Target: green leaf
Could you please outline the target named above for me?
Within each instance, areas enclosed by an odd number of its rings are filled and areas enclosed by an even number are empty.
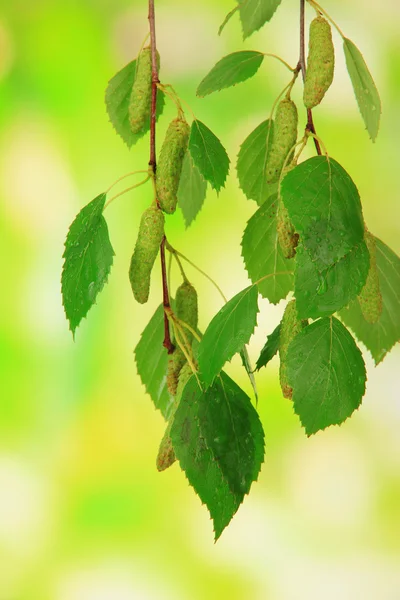
[[[396,343],[400,341],[400,258],[385,244],[375,237],[376,243],[377,266],[379,275],[380,290],[382,295],[383,307],[382,313],[377,323],[373,324],[368,323],[364,318],[357,299],[350,303],[349,307],[340,311],[340,316],[344,323],[352,329],[358,339],[366,345],[377,365],[381,362]]]
[[[268,364],[277,353],[279,349],[281,324],[279,324],[271,334],[267,336],[267,340],[261,352],[256,364],[256,370],[260,370],[260,369]]]
[[[242,25],[244,39],[248,37],[253,33],[261,28],[265,23],[271,19],[282,0],[238,0],[239,5],[240,17]]]
[[[156,408],[160,410],[166,420],[170,417],[173,406],[174,399],[169,394],[166,383],[166,376],[168,360],[168,355],[166,350],[163,346],[164,332],[164,310],[163,305],[160,305],[145,328],[137,345],[135,351],[135,358],[137,366],[137,370],[142,382],[151,398]]]
[[[360,293],[367,279],[370,264],[369,255],[365,242],[361,242],[358,246],[354,247],[347,255],[319,274],[307,252],[299,245],[296,250],[295,293],[298,315],[300,319],[324,317],[331,315],[345,306]]]
[[[257,323],[258,303],[257,304],[258,291],[256,286],[250,286],[236,295],[224,305],[211,321],[200,342],[198,352],[198,362],[201,379],[206,387],[210,386],[226,362],[231,360],[234,355],[242,350],[243,346],[249,341]]]
[[[189,151],[187,151],[185,155],[182,170],[178,191],[178,204],[182,211],[184,218],[186,227],[189,227],[200,211],[206,197],[207,185],[200,172],[194,164]]]
[[[173,446],[181,467],[202,502],[206,504],[214,523],[215,539],[219,538],[223,530],[227,526],[251,487],[252,482],[257,479],[264,456],[264,434],[259,418],[248,397],[223,371],[213,385],[205,393],[200,389],[194,376],[189,380],[184,389],[171,429],[171,435]]]
[[[381,114],[381,102],[378,91],[371,74],[360,51],[351,40],[344,38],[343,45],[347,67],[361,114],[372,141],[375,141],[378,134]]]
[[[224,57],[217,63],[200,83],[196,92],[196,96],[203,97],[216,91],[233,86],[250,78],[257,72],[263,61],[264,57],[263,53],[256,51],[238,51]]]
[[[218,35],[220,36],[228,23],[235,13],[239,10],[239,6],[237,5],[225,16],[224,20],[220,26],[218,31]]]
[[[294,339],[289,346],[286,361],[288,382],[293,389],[293,402],[295,413],[299,416],[308,436],[331,425],[343,423],[360,406],[365,390],[366,375],[365,366],[361,353],[347,329],[335,317],[320,319],[304,329]]]
[[[272,194],[277,191],[277,184],[268,184],[266,174],[266,166],[273,139],[274,128],[274,124],[272,120],[266,120],[259,125],[246,139],[241,146],[236,167],[240,186],[248,199],[255,200],[260,206]]]
[[[113,262],[114,252],[109,239],[108,228],[102,213],[105,204],[106,194],[101,194],[81,210],[71,225],[65,242],[64,261],[62,276],[62,295],[65,312],[73,334],[83,318],[87,315],[88,311],[95,303],[97,296],[107,281]]]
[[[250,279],[254,283],[264,276],[270,276],[258,285],[259,292],[271,302],[275,304],[286,297],[293,288],[293,277],[294,263],[293,259],[288,260],[283,255],[278,240],[276,225],[276,220],[278,200],[276,194],[269,197],[248,222],[242,240],[242,254]]]
[[[328,159],[324,156],[318,156],[307,160],[288,173],[283,180],[281,186],[282,199],[289,213],[290,218],[303,243],[318,270],[322,271],[347,254],[353,247],[362,242],[364,235],[364,224],[360,199],[357,188],[348,174],[334,159]]]
[[[189,144],[189,150],[195,164],[204,178],[211,184],[212,188],[218,192],[224,186],[229,170],[229,165],[230,161],[225,149],[217,137],[200,121],[194,120],[192,123]]]
[[[130,148],[150,130],[150,114],[143,131],[139,134],[133,134],[130,127],[129,116],[129,108],[130,98],[136,72],[136,59],[129,63],[110,80],[106,89],[105,100],[107,110],[110,120],[116,131],[127,145]],[[158,90],[157,97],[157,119],[163,111],[165,100],[164,94]]]

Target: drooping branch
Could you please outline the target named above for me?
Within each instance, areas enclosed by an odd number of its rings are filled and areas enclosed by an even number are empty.
[[[154,0],[149,0],[149,11],[148,16],[150,28],[151,58],[152,56],[152,94],[150,124],[150,157],[149,164],[152,169],[154,178],[156,176],[156,122],[157,100],[157,86],[159,83],[157,54],[156,41],[155,18],[155,13]],[[161,267],[162,273],[163,301],[164,309],[169,309],[170,307],[165,258],[165,237],[160,246]],[[166,312],[164,312],[164,340],[163,344],[170,355],[173,352],[174,348],[171,338],[168,318]]]

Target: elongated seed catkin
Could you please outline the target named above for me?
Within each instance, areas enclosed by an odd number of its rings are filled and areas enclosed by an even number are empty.
[[[129,109],[129,116],[131,131],[135,134],[141,133],[147,121],[150,117],[152,89],[152,68],[151,47],[146,47],[140,53],[137,59],[135,79],[133,85],[130,98]],[[160,59],[157,52],[157,56],[158,68],[160,63]]]
[[[190,379],[192,372],[190,365],[186,363],[181,370],[179,377],[179,381],[172,411],[165,433],[160,444],[159,450],[156,462],[156,464],[158,471],[163,471],[168,468],[174,463],[176,459],[170,435],[172,425],[175,414],[180,402],[183,390],[188,380]]]
[[[372,324],[378,321],[382,312],[382,297],[380,289],[379,276],[376,259],[376,244],[374,236],[367,230],[365,233],[365,240],[370,256],[370,266],[366,282],[358,298],[361,310],[364,317],[367,322]]]
[[[158,253],[161,242],[164,236],[164,227],[165,219],[163,213],[155,204],[144,211],[141,220],[137,240],[131,260],[129,272],[129,276],[132,289],[135,299],[142,304],[147,302],[149,294],[151,272]]]
[[[276,113],[274,132],[271,148],[267,161],[266,170],[266,175],[267,183],[275,183],[279,180],[283,166],[297,139],[298,119],[297,107],[292,100],[286,98],[279,103]]]
[[[287,377],[286,358],[289,345],[296,335],[301,332],[302,329],[308,325],[308,320],[299,320],[297,313],[296,302],[293,300],[287,304],[281,324],[279,350],[280,360],[280,383],[283,395],[286,398],[291,399],[293,390],[288,383]]]
[[[157,169],[156,185],[158,202],[164,212],[171,214],[175,212],[177,203],[177,195],[182,169],[184,157],[188,146],[190,132],[190,128],[188,124],[185,120],[177,118],[171,122],[167,130],[165,138],[161,148]]]
[[[299,238],[299,235],[296,233],[286,208],[281,201],[278,206],[277,221],[277,231],[279,244],[285,258],[289,259],[295,256]]]
[[[332,39],[332,33],[330,24],[323,17],[319,16],[313,20],[310,26],[309,43],[309,50],[303,98],[305,106],[310,109],[318,105],[322,100],[333,81],[335,60],[334,47]]]

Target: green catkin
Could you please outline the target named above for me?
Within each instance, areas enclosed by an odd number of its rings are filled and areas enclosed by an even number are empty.
[[[283,254],[286,259],[289,259],[294,257],[296,253],[296,249],[298,244],[299,236],[295,231],[287,210],[281,199],[278,204],[277,219],[277,229],[278,241]],[[294,162],[284,169],[284,175],[297,166]]]
[[[358,298],[359,303],[363,316],[368,323],[375,324],[379,319],[382,312],[382,297],[380,289],[379,276],[376,259],[376,244],[374,236],[367,230],[365,233],[365,240],[370,256],[370,266],[366,282]]]
[[[129,276],[132,289],[135,299],[142,304],[147,302],[149,296],[151,272],[159,250],[160,245],[164,236],[164,227],[165,219],[163,213],[155,204],[144,211],[141,220],[137,240],[131,260],[129,272]]]
[[[303,98],[306,108],[311,109],[318,105],[322,100],[333,81],[335,60],[334,47],[332,39],[332,35],[331,26],[323,17],[319,16],[313,20],[310,26],[309,43],[309,50]]]
[[[275,121],[274,134],[270,152],[267,160],[266,171],[266,179],[269,184],[278,182],[281,174],[282,169],[289,154],[295,145],[297,140],[298,118],[297,108],[293,101],[288,98],[284,98],[279,104],[276,112]]]
[[[134,81],[130,98],[129,109],[129,116],[131,131],[135,134],[140,133],[145,126],[146,122],[150,118],[152,89],[152,65],[151,48],[147,47],[142,50],[137,59],[135,80]],[[157,57],[158,69],[160,62],[160,58],[157,52]]]
[[[161,472],[170,467],[175,462],[176,458],[170,435],[173,420],[181,398],[183,390],[188,380],[190,379],[192,372],[190,365],[186,363],[181,370],[178,385],[176,391],[175,399],[170,418],[164,435],[160,445],[156,462],[157,470]]]
[[[164,141],[162,145],[158,162],[156,182],[157,196],[158,201],[161,208],[166,213],[171,214],[175,212],[177,203],[177,195],[182,169],[184,157],[188,146],[190,132],[190,128],[187,122],[183,119],[177,118],[170,123]]]
[[[299,320],[295,300],[291,300],[287,305],[281,322],[279,350],[280,360],[280,383],[283,395],[286,398],[291,399],[293,390],[288,383],[287,376],[286,359],[288,348],[295,336],[302,331],[302,329],[308,325],[308,320]]]

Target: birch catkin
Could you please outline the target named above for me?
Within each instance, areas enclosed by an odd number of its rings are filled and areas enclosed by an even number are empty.
[[[280,362],[280,369],[279,373],[280,377],[280,383],[283,395],[286,398],[291,399],[293,391],[288,382],[287,377],[286,359],[288,348],[293,339],[300,333],[302,329],[308,325],[308,320],[299,320],[295,300],[293,300],[287,304],[282,320],[281,324],[279,348]]]
[[[164,236],[164,225],[165,219],[163,213],[155,204],[144,211],[141,220],[137,239],[130,265],[129,276],[132,289],[135,299],[142,304],[147,302],[149,294],[151,272],[158,254],[159,248]]]
[[[184,157],[188,146],[190,130],[188,123],[184,119],[177,118],[170,123],[161,149],[157,169],[156,188],[159,205],[164,212],[171,214],[175,212],[177,203],[177,195],[182,169]]]
[[[333,81],[335,60],[331,26],[323,17],[319,16],[313,20],[310,26],[309,43],[309,50],[306,75],[304,87],[304,95],[303,97],[305,106],[310,109],[318,105],[322,100]]]
[[[129,111],[129,116],[131,131],[135,134],[141,133],[147,121],[150,117],[152,88],[152,66],[151,47],[146,47],[140,53],[137,59],[135,80],[134,81],[130,98]],[[160,58],[157,51],[157,57],[158,69],[160,62]]]
[[[267,161],[266,170],[266,175],[267,183],[277,183],[280,177],[282,169],[289,154],[296,143],[297,138],[298,120],[298,115],[297,108],[293,101],[288,98],[286,98],[279,103],[276,113],[274,132],[271,148]]]
[[[364,317],[367,322],[373,324],[379,320],[382,312],[382,297],[380,289],[379,276],[376,259],[376,244],[374,236],[367,230],[365,233],[365,240],[370,256],[370,266],[366,282],[358,298],[361,310]]]

